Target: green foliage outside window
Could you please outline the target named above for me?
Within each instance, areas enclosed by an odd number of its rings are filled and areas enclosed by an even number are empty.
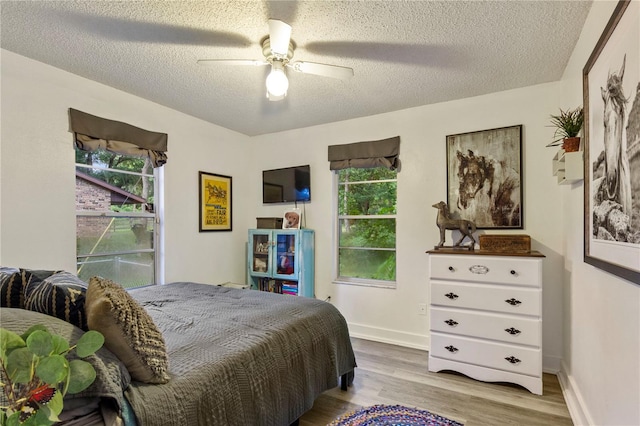
[[[155,258],[154,235],[156,228],[154,213],[145,209],[154,205],[154,171],[149,158],[117,154],[102,150],[91,152],[75,149],[76,170],[147,201],[143,203],[131,196],[127,197],[122,196],[114,201],[113,194],[110,205],[104,206],[104,198],[94,204],[81,204],[77,206],[76,232],[78,277],[87,281],[92,276],[98,275],[112,279],[127,288],[153,284],[155,280]],[[92,211],[104,211],[105,215],[97,216]]]
[[[396,265],[395,249],[396,245],[396,230],[397,172],[384,168],[374,168],[372,169],[347,169],[339,171],[338,205],[339,225],[339,277],[345,277],[389,281],[395,281]]]
[[[153,170],[149,159],[128,156],[117,154],[102,150],[94,152],[83,151],[76,149],[75,152],[76,160],[76,164],[81,164],[130,172],[153,175]],[[135,174],[122,173],[94,168],[77,168],[81,172],[103,181],[111,185],[146,199],[149,204],[154,203],[153,184],[153,177],[134,175]],[[112,206],[110,210],[119,212],[132,211],[139,211],[141,207],[135,204],[124,204],[117,206]]]

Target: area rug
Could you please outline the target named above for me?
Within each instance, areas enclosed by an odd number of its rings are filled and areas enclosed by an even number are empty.
[[[393,406],[387,405],[375,405],[370,407],[366,407],[344,415],[330,423],[326,426],[462,426],[462,423],[457,422],[429,412],[429,411],[397,405]]]

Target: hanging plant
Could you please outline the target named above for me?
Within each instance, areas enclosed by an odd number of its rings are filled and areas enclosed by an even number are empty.
[[[89,363],[81,359],[67,360],[66,356],[74,349],[78,358],[84,358],[95,353],[104,343],[104,336],[96,331],[87,331],[72,347],[63,337],[50,333],[44,325],[35,325],[21,335],[0,327],[0,381],[8,405],[0,407],[0,424],[10,426],[47,426],[59,421],[58,415],[62,412],[64,395],[78,393],[84,390],[94,382],[96,375],[94,367]]]

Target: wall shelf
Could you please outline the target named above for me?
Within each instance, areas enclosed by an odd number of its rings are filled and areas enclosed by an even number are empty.
[[[553,175],[557,177],[558,184],[570,184],[583,180],[583,151],[571,152],[566,152],[562,149],[560,149],[553,158],[552,165],[552,169]]]

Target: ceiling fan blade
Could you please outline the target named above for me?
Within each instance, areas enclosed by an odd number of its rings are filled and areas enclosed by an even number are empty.
[[[317,75],[339,79],[345,80],[353,77],[354,73],[353,69],[351,68],[333,65],[299,61],[295,61],[286,65],[298,72]]]
[[[198,64],[204,66],[230,65],[236,66],[237,65],[246,66],[244,65],[255,66],[260,66],[269,65],[269,62],[262,60],[245,60],[237,59],[239,60],[225,59],[204,59],[196,61]]]
[[[279,20],[269,19],[269,40],[272,53],[276,56],[284,58],[288,53],[291,34],[291,26]]]

